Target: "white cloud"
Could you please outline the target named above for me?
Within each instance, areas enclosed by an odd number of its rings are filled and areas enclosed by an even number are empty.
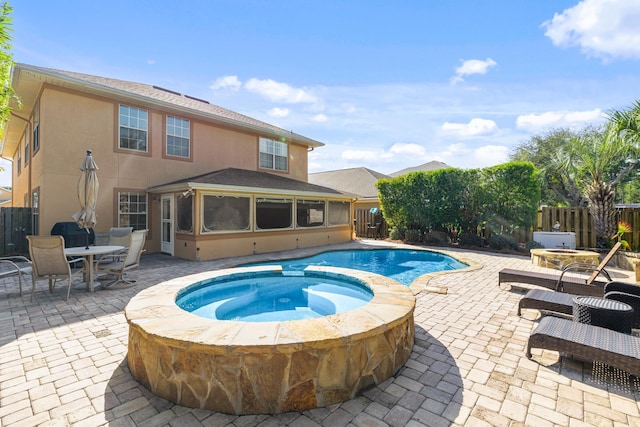
[[[573,7],[566,9],[560,14],[556,13],[552,19],[545,21],[542,25],[546,30],[545,35],[551,39],[554,45],[561,47],[579,46],[586,55],[597,57],[607,60],[618,58],[625,58],[640,59],[640,31],[638,31],[638,22],[640,22],[640,2],[625,0],[584,0]]]
[[[509,147],[497,145],[484,145],[473,150],[473,157],[479,166],[476,167],[484,167],[491,166],[507,162],[509,157],[510,150]]]
[[[480,168],[492,166],[507,162],[510,150],[509,147],[501,145],[485,145],[477,147],[470,147],[462,143],[448,145],[441,153],[432,153],[432,155],[451,166],[462,168]]]
[[[241,87],[241,83],[237,76],[224,76],[216,79],[210,87],[213,90],[226,89],[230,89],[236,91]]]
[[[268,111],[268,115],[272,117],[282,118],[283,117],[287,117],[289,114],[289,109],[285,108],[281,108],[275,107]]]
[[[250,91],[265,97],[274,102],[282,102],[295,104],[300,103],[314,103],[318,102],[318,98],[304,89],[295,88],[285,83],[277,82],[271,79],[262,80],[254,78],[252,78],[245,84],[245,88]]]
[[[318,114],[313,117],[312,118],[313,121],[318,122],[327,122],[328,119],[326,115],[322,114]]]
[[[462,60],[462,64],[455,69],[456,75],[450,79],[451,84],[456,84],[464,81],[463,76],[477,74],[486,74],[489,68],[496,66],[498,64],[490,58],[485,59],[487,60],[479,60],[475,59],[467,60]]]
[[[153,59],[149,59],[146,62],[148,63],[146,64],[153,65],[157,62]]]
[[[593,110],[581,111],[551,111],[538,114],[530,114],[518,116],[516,120],[516,124],[517,128],[533,132],[555,127],[582,127],[591,123],[596,123],[604,120],[604,116],[601,110],[597,108]]]
[[[446,122],[442,124],[441,129],[444,134],[465,138],[470,138],[482,136],[494,135],[499,132],[498,126],[493,120],[489,120],[477,118],[473,118],[468,124],[462,123],[454,123]]]
[[[396,155],[422,156],[426,155],[426,150],[424,146],[418,144],[412,143],[396,143],[389,149],[389,153]]]

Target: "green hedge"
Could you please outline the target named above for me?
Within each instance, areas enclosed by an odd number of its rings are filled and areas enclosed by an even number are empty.
[[[381,206],[385,219],[391,226],[399,230],[416,230],[409,233],[413,240],[418,235],[434,231],[478,234],[480,230],[488,228],[491,232],[510,233],[518,229],[529,229],[534,225],[541,195],[541,186],[538,172],[531,162],[512,162],[488,168],[467,170],[452,168],[423,172],[413,172],[395,178],[378,180],[377,185]]]

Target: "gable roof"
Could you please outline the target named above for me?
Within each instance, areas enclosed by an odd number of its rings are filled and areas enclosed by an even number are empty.
[[[431,161],[424,164],[418,166],[406,168],[396,172],[389,175],[392,177],[396,177],[410,172],[425,171],[429,171],[451,167],[445,163],[438,161]]]
[[[14,101],[10,104],[14,110],[15,115],[21,119],[20,111],[31,111],[42,85],[46,83],[100,95],[110,95],[148,105],[160,106],[175,111],[182,111],[225,126],[254,133],[258,133],[262,136],[293,142],[311,147],[321,147],[323,143],[210,103],[205,100],[176,92],[159,86],[48,68],[18,63],[12,69],[12,85],[22,104],[22,110]],[[13,124],[11,118],[7,124],[4,141],[1,141],[0,154],[5,155],[12,155],[24,129],[24,122],[20,119]]]
[[[147,189],[150,192],[182,191],[190,189],[237,191],[269,193],[330,197],[335,197],[346,198],[344,194],[337,190],[264,172],[232,168],[227,168],[187,178]]]
[[[364,167],[354,168],[314,173],[308,174],[308,181],[315,184],[333,188],[339,191],[356,195],[361,198],[378,198],[378,191],[375,184],[380,178],[391,178],[389,176]]]

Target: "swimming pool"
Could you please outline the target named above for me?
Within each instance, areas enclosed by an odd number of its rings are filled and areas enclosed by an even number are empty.
[[[469,265],[443,253],[424,250],[402,249],[383,249],[361,250],[340,250],[324,252],[310,257],[246,264],[242,266],[275,265],[281,265],[283,272],[291,272],[302,271],[308,266],[327,266],[348,268],[366,271],[382,275],[393,279],[407,286],[411,285],[415,279],[425,274],[462,269],[468,267]]]

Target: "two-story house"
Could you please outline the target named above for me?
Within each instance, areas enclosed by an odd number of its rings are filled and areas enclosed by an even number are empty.
[[[308,183],[307,152],[324,144],[314,140],[220,107],[201,99],[156,86],[17,63],[13,70],[12,83],[21,105],[14,104],[0,152],[3,157],[12,160],[13,206],[33,208],[34,234],[49,234],[55,222],[72,221],[71,215],[80,209],[76,190],[80,173],[79,164],[90,149],[98,166],[99,192],[95,233],[107,233],[110,227],[132,226],[136,229],[148,229],[147,252],[163,252],[183,258],[205,260],[346,242],[353,238],[352,214],[353,198],[336,190]]]

